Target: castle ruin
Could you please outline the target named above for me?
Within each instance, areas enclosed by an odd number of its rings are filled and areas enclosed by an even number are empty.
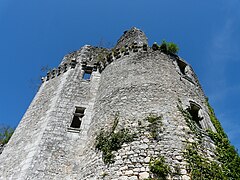
[[[215,146],[213,142],[206,134],[206,129],[217,131],[210,119],[206,98],[193,70],[188,63],[176,55],[172,54],[167,54],[149,46],[144,32],[134,27],[124,33],[112,50],[108,49],[86,45],[79,50],[65,56],[58,67],[48,72],[46,77],[42,78],[42,83],[37,93],[0,157],[0,179],[22,179],[26,180],[41,179],[73,179],[84,180],[99,179],[132,180],[154,178],[154,174],[151,170],[150,166],[157,158],[162,157],[169,168],[166,179],[190,179],[190,173],[187,161],[184,153],[188,144],[198,141],[198,134],[201,134],[202,149],[198,150],[207,158],[215,160]],[[132,139],[123,143],[119,149],[112,152],[112,163],[107,163],[103,159],[104,153],[96,147],[96,140],[100,133],[110,131],[114,125],[113,133],[124,129],[132,135]],[[186,114],[192,116],[188,122]]]

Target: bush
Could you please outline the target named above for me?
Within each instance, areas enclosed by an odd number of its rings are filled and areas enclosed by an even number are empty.
[[[177,54],[179,49],[177,45],[171,42],[169,42],[168,45],[168,52],[173,54]]]
[[[161,45],[160,46],[160,50],[165,53],[168,53],[168,43],[164,40],[163,40]]]
[[[159,49],[163,52],[167,54],[177,54],[179,50],[178,46],[174,43],[172,42],[167,42],[164,40],[163,39],[161,46],[160,44]]]
[[[167,176],[170,172],[171,174],[170,168],[166,163],[164,157],[160,156],[160,157],[154,160],[151,160],[150,165],[149,163],[150,170],[157,179],[163,179],[163,180],[167,179]]]

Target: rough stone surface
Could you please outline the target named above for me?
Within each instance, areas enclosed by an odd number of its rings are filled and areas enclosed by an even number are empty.
[[[0,154],[1,154],[5,146],[2,144],[0,144]]]
[[[134,44],[132,43],[136,43],[137,46],[143,46],[143,44],[148,44],[148,41],[146,36],[144,32],[139,29],[138,29],[135,27],[134,27],[129,30],[130,31],[125,31],[123,35],[121,36],[116,45],[115,48],[119,48],[119,49],[127,45],[130,46]]]
[[[149,178],[149,173],[147,172],[141,172],[143,173],[139,173],[139,179],[144,179]]]
[[[179,57],[173,57],[147,47],[147,50],[142,47],[147,41],[145,34],[136,28],[132,28],[121,37],[115,48],[120,48],[126,45],[130,46],[133,42],[138,45],[124,52],[112,53],[107,49],[92,47],[87,45],[77,51],[65,56],[58,68],[49,72],[47,76],[43,78],[43,82],[40,88],[9,142],[0,156],[0,179],[77,179],[81,180],[102,179],[121,179],[132,180],[152,177],[149,167],[150,161],[160,155],[165,157],[166,162],[173,171],[180,167],[180,173],[173,173],[169,179],[190,179],[187,173],[187,164],[183,154],[188,141],[195,142],[195,137],[191,132],[182,114],[177,107],[180,99],[184,109],[188,108],[193,101],[201,108],[201,119],[200,123],[203,131],[207,129],[215,130],[208,115],[205,96],[191,67]],[[103,163],[102,153],[95,148],[97,134],[103,129],[109,130],[112,125],[116,114],[119,114],[119,122],[116,130],[127,128],[137,135],[132,142],[125,143],[120,150],[113,152],[116,161],[108,166]],[[150,124],[145,118],[151,114],[162,116],[161,125],[157,130],[157,138],[152,138]],[[84,115],[79,129],[69,128],[74,116],[76,106],[85,108]],[[214,144],[205,136],[203,140],[206,145],[206,152],[213,157]],[[83,76],[87,68],[93,68],[90,80],[84,80]],[[186,65],[187,73],[183,73],[178,61]]]

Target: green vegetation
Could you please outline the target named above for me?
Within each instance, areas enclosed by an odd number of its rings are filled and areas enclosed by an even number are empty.
[[[160,157],[154,160],[151,160],[149,165],[151,173],[152,172],[154,176],[154,178],[150,178],[147,180],[163,180],[167,179],[167,175],[170,173],[171,173],[170,167],[167,165],[163,156],[160,156]]]
[[[102,151],[102,158],[105,164],[109,164],[114,163],[114,154],[111,152],[121,149],[121,148],[124,142],[125,143],[133,141],[134,135],[130,133],[128,129],[121,129],[120,131],[116,132],[114,132],[117,126],[119,119],[119,118],[116,114],[113,125],[110,131],[104,131],[102,130],[96,139],[96,149]]]
[[[163,116],[158,116],[151,114],[145,119],[150,123],[149,126],[149,130],[150,132],[152,137],[156,140],[160,139],[159,138],[158,133],[159,135],[160,128],[162,125],[162,121],[161,123],[162,117]]]
[[[181,112],[184,117],[185,120],[187,125],[194,134],[195,134],[199,141],[201,141],[202,137],[202,134],[201,133],[197,128],[196,122],[194,121],[192,116],[191,115],[188,111],[183,109],[181,105],[178,104],[177,106],[179,111]]]
[[[203,153],[200,153],[203,148],[202,141],[202,135],[200,131],[196,127],[189,112],[185,110],[178,104],[178,108],[182,113],[186,121],[186,122],[190,129],[196,136],[199,141],[195,143],[192,143],[188,145],[184,154],[188,163],[189,167],[190,174],[192,179],[200,180],[209,179],[217,179],[215,180],[222,179],[240,179],[240,157],[235,149],[230,143],[220,123],[217,119],[212,108],[207,101],[207,105],[209,109],[209,115],[212,122],[217,132],[213,132],[212,130],[207,130],[207,134],[214,142],[216,146],[216,161],[211,161],[204,157]]]
[[[168,53],[177,54],[179,50],[178,46],[172,42],[168,42],[170,43],[167,43],[167,51]]]
[[[202,180],[217,179],[215,180],[225,179],[223,175],[223,172],[220,165],[216,162],[212,161],[210,161],[206,158],[204,158],[202,154],[201,156],[197,150],[197,149],[201,148],[197,143],[193,143],[189,145],[188,145],[184,154],[188,163],[189,167],[189,174],[191,175],[191,179],[198,180]]]
[[[161,44],[162,45],[159,45],[156,43],[153,44],[152,48],[155,50],[160,50],[166,54],[177,54],[179,50],[179,48],[175,43],[171,42],[166,42],[164,39]]]
[[[188,144],[184,153],[184,155],[189,166],[189,173],[191,177],[191,179],[197,180],[218,179],[223,179],[222,171],[220,165],[213,161],[210,161],[197,151],[200,150],[200,152],[203,148],[201,142],[202,144],[202,134],[197,128],[197,126],[191,115],[188,111],[183,109],[181,105],[177,105],[179,110],[183,115],[186,121],[186,123],[190,129],[195,135],[198,140],[197,142]]]
[[[11,137],[14,132],[14,129],[9,127],[3,126],[1,127],[0,128],[0,144],[7,144]]]
[[[168,45],[166,41],[164,40],[163,40],[161,45],[159,47],[160,50],[165,53],[168,54]]]
[[[97,58],[97,62],[99,62],[106,63],[105,56],[105,54],[98,54]]]
[[[221,164],[224,178],[227,179],[240,179],[240,157],[236,150],[235,150],[234,146],[232,146],[220,123],[216,117],[214,111],[208,102],[207,101],[207,105],[209,109],[209,115],[212,122],[217,132],[213,132],[212,130],[208,130],[208,133],[210,137],[214,142],[216,146],[216,151],[217,159]]]

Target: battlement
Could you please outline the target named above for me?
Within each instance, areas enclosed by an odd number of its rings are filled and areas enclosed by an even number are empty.
[[[137,42],[134,42],[130,45],[125,45],[120,48],[114,48],[110,50],[104,48],[94,47],[86,45],[78,51],[74,51],[74,52],[67,55],[63,58],[62,62],[58,67],[53,69],[47,73],[47,76],[42,78],[42,83],[54,78],[64,73],[70,69],[74,69],[80,63],[80,68],[85,69],[90,66],[94,71],[98,70],[100,73],[110,64],[114,61],[119,60],[124,57],[137,55],[135,54],[140,53],[147,53],[157,51],[167,56],[172,60],[175,65],[178,72],[181,76],[181,78],[185,79],[194,84],[198,84],[197,79],[190,65],[185,61],[175,54],[166,54],[159,49],[156,48],[155,43],[150,47],[146,44],[139,45]],[[81,57],[82,61],[78,61],[79,57]]]

